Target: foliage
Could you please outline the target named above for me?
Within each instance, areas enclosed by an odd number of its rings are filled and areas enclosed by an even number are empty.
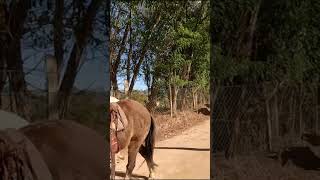
[[[277,0],[267,1],[236,0],[228,1],[214,1],[212,4],[212,28],[213,46],[212,50],[213,54],[212,73],[214,82],[234,83],[245,82],[257,82],[275,80],[286,80],[294,82],[310,81],[311,82],[319,82],[320,66],[319,59],[320,50],[318,45],[320,38],[320,27],[316,20],[320,15],[317,10],[320,6],[319,1],[275,1]],[[254,36],[250,49],[253,53],[249,56],[240,57],[236,49],[241,39],[241,34],[247,31],[252,31]],[[245,23],[248,17],[252,17],[255,11],[255,7],[260,7],[254,28],[250,29],[250,23]],[[243,41],[241,46],[245,46],[247,42]]]
[[[145,101],[146,103],[148,97],[147,97],[146,93],[139,91],[133,91],[131,97],[131,99],[135,100],[141,103],[141,104],[145,104]]]
[[[112,28],[114,31],[118,28],[120,32],[113,34],[117,37],[111,39],[111,43],[115,45],[116,53],[122,47],[126,48],[124,52],[121,56],[120,68],[116,70],[118,76],[133,76],[137,72],[140,77],[143,76],[150,90],[157,89],[157,96],[164,98],[168,93],[169,84],[176,89],[187,87],[194,87],[199,89],[208,90],[209,86],[210,59],[209,22],[209,1],[147,1],[142,0],[129,3],[118,1],[114,1],[111,10],[112,14]],[[120,46],[124,36],[125,28],[128,22],[131,22],[130,31],[124,46]],[[143,62],[138,72],[133,71],[137,65],[143,55]],[[118,18],[116,17],[121,7],[124,13]],[[114,64],[116,59],[115,56],[110,60]],[[161,17],[157,25],[156,22],[157,17]],[[132,56],[130,56],[130,48],[132,45]],[[144,52],[144,48],[146,48],[145,55]]]

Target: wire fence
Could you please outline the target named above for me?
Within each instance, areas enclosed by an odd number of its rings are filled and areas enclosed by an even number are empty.
[[[276,151],[287,146],[301,143],[301,134],[305,132],[313,132],[318,133],[320,129],[319,124],[319,110],[320,84],[312,84],[265,83],[256,85],[230,86],[219,86],[215,88],[211,98],[212,104],[212,129],[213,153],[221,152],[234,153],[240,155],[245,155],[252,152],[271,151]]]
[[[314,180],[314,174],[307,174],[303,171],[290,169],[290,166],[280,168],[280,162],[276,161],[279,153],[287,147],[302,146],[306,145],[300,137],[305,132],[309,132],[319,134],[320,128],[319,123],[320,117],[319,112],[320,108],[320,84],[304,83],[299,84],[284,82],[280,83],[270,82],[252,85],[230,86],[215,86],[212,88],[211,101],[212,105],[211,124],[212,157],[213,161],[212,166],[212,179],[219,179],[250,179],[286,179],[290,177],[297,177],[297,179],[308,177]]]

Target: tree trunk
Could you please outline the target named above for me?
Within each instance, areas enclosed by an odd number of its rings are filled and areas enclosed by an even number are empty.
[[[5,61],[4,57],[0,57],[0,110],[2,107],[2,94],[4,86],[6,82],[6,76],[7,78],[6,73]]]
[[[159,92],[159,88],[157,84],[155,76],[153,76],[153,78],[152,82],[150,95],[148,97],[148,102],[147,107],[151,113],[152,112],[153,112],[156,106],[157,100],[157,96]]]
[[[317,97],[316,99],[317,95],[317,86],[312,86],[312,97],[314,97],[313,100],[314,105],[314,109],[313,109],[315,113],[314,112],[314,117],[315,123],[314,132],[317,134],[319,130],[318,114],[317,113],[318,110],[317,105]]]
[[[121,58],[125,50],[126,46],[127,39],[131,22],[130,18],[127,23],[123,37],[120,45],[119,50],[117,54],[116,59],[111,59],[111,71],[110,73],[113,90],[116,95],[118,95],[118,91],[117,74],[121,62]],[[115,97],[119,98],[118,96]]]
[[[192,93],[193,97],[193,109],[197,110],[198,106],[197,99],[198,94],[197,91],[198,93],[197,89],[198,88],[194,89],[193,89]]]
[[[302,135],[304,131],[303,118],[303,108],[302,110],[303,104],[303,86],[301,82],[300,85],[300,94],[299,109],[299,122],[300,136],[301,138],[301,134]]]
[[[273,116],[274,122],[275,134],[274,134],[277,139],[279,136],[279,114],[278,109],[279,111],[278,106],[278,93],[275,93],[274,99],[273,112],[274,113]]]
[[[59,119],[58,107],[55,105],[57,105],[56,100],[58,88],[58,71],[57,62],[55,58],[56,57],[48,56],[47,59],[46,63],[47,75],[47,99],[48,109],[47,107],[48,120],[55,120]]]
[[[265,99],[266,97],[265,103],[267,116],[266,120],[267,130],[267,148],[268,152],[272,152],[273,148],[272,137],[272,118],[270,108],[270,100],[272,96],[273,95],[268,96],[268,89],[269,88],[265,87],[269,85],[267,83],[264,87]],[[275,94],[275,91],[274,92]]]
[[[79,23],[79,26],[75,28],[75,33],[76,41],[72,49],[68,62],[67,66],[66,71],[62,80],[58,93],[57,101],[59,109],[59,119],[63,119],[68,108],[68,104],[70,96],[75,80],[80,62],[81,55],[84,49],[87,44],[87,41],[92,31],[92,25],[94,18],[96,15],[97,11],[101,4],[102,0],[92,0],[90,4],[86,13],[81,20],[84,23]]]
[[[28,99],[26,84],[24,77],[23,67],[22,63],[20,45],[20,38],[19,40],[12,42],[11,43],[9,49],[9,56],[7,59],[7,63],[9,71],[8,76],[10,76],[10,82],[11,90],[13,91],[14,103],[17,114],[26,119],[30,121],[30,112],[27,105]]]
[[[64,1],[62,0],[55,0],[55,8],[53,25],[54,31],[53,30],[54,42],[54,57],[48,56],[46,61],[47,67],[46,65],[47,73],[47,102],[48,100],[47,116],[48,120],[52,120],[59,119],[58,105],[56,101],[57,101],[57,95],[59,84],[61,70],[61,66],[63,62],[64,52],[64,43],[63,39],[64,31],[63,19],[64,9]]]
[[[250,9],[243,13],[243,16],[240,17],[240,21],[241,21],[238,33],[237,43],[236,44],[235,51],[237,56],[240,56],[251,57],[253,49],[254,39],[254,35],[256,28],[257,21],[261,3],[261,0],[259,0],[256,4],[253,10]]]
[[[173,88],[173,93],[172,91],[173,99],[172,97],[173,101],[173,115],[176,115],[177,111],[177,98],[178,92],[178,88],[174,83]]]
[[[290,111],[291,119],[290,117],[291,123],[291,127],[290,131],[292,136],[296,135],[295,134],[295,126],[296,122],[295,113],[295,101],[296,103],[295,96],[294,97],[295,93],[294,92],[291,96]]]
[[[171,83],[169,83],[169,97],[170,109],[170,113],[171,119],[173,116],[173,104],[172,93],[173,95],[172,90]]]
[[[127,82],[129,83],[128,85],[128,89],[129,87],[131,74],[131,62],[133,54],[133,44],[132,33],[133,35],[132,23],[130,23],[130,28],[129,32],[130,30],[129,42],[129,46],[128,59],[126,63],[127,66],[126,67]],[[130,6],[130,13],[129,15],[130,21],[132,18],[132,7]],[[131,6],[132,4],[132,2],[130,2],[130,4]]]
[[[129,82],[126,80],[124,82],[124,92],[126,97],[128,98]]]
[[[54,53],[56,61],[58,81],[60,77],[61,65],[63,61],[64,51],[63,31],[64,31],[63,21],[64,7],[64,0],[55,0],[55,7],[53,27],[54,27]]]
[[[159,23],[161,18],[161,13],[158,13],[156,17],[155,21],[153,25],[149,31],[148,35],[146,39],[144,39],[143,47],[142,45],[141,53],[140,53],[138,62],[135,66],[133,71],[133,75],[130,81],[129,91],[128,94],[130,95],[133,90],[135,83],[139,74],[139,71],[142,64],[143,63],[146,52],[147,52],[150,41],[150,37],[151,38],[153,33],[155,30],[155,29]]]
[[[119,98],[119,94],[118,83],[116,73],[115,74],[111,73],[110,73],[111,87],[112,85],[113,96],[116,96],[114,97]]]
[[[10,19],[7,20],[8,25],[7,26],[11,30],[10,33],[12,35],[7,42],[8,47],[7,51],[8,51],[6,59],[7,63],[8,74],[10,82],[10,88],[13,92],[17,114],[30,121],[30,112],[28,108],[27,101],[28,103],[28,97],[25,79],[24,80],[23,64],[21,56],[21,43],[20,41],[22,37],[23,33],[23,29],[25,20],[27,16],[27,13],[30,8],[30,4],[31,4],[30,0],[24,0],[26,1],[21,1],[14,3],[10,9],[9,15]]]
[[[8,49],[7,50],[8,41],[7,43],[8,37],[9,39],[8,33],[1,33],[0,39],[0,43],[3,45],[0,48],[0,95],[0,108],[2,108],[2,93],[4,86],[6,82],[7,77],[6,66],[6,56]],[[6,30],[8,18],[8,13],[5,2],[1,2],[0,7],[0,31],[5,32]]]
[[[6,83],[7,74],[6,69],[6,65],[5,52],[8,50],[4,47],[0,47],[0,110],[2,107],[2,95],[3,89]],[[0,42],[3,44],[3,43],[2,39]]]
[[[270,110],[269,100],[268,100],[264,103],[266,104],[267,120],[267,130],[268,134],[267,132],[268,142],[268,152],[272,152],[273,148],[272,137],[272,120]]]

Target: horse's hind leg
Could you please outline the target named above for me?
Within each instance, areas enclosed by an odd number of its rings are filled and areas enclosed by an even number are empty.
[[[141,145],[142,144],[136,141],[131,141],[128,147],[128,162],[127,166],[126,177],[125,179],[131,179],[132,173],[136,163],[136,159],[138,151],[139,151],[140,144]]]
[[[154,179],[155,177],[155,163],[154,163],[152,158],[149,156],[145,147],[146,146],[141,145],[139,151],[139,152],[144,159],[146,160],[149,171],[149,178]]]
[[[115,153],[111,152],[111,179],[114,180],[115,180],[115,167],[116,169],[115,164],[116,164],[115,159]]]

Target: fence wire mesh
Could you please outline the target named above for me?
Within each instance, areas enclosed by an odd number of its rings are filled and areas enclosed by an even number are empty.
[[[241,162],[244,167],[251,167],[250,171],[246,172],[239,170],[233,168],[234,172],[238,170],[238,176],[243,178],[254,177],[273,177],[273,172],[265,166],[265,160],[258,159],[262,156],[267,157],[266,154],[280,151],[287,147],[296,146],[302,146],[306,143],[301,139],[301,135],[306,132],[310,132],[318,134],[319,130],[320,84],[303,83],[298,84],[267,82],[262,84],[234,86],[215,86],[211,95],[211,106],[212,112],[211,116],[212,124],[211,130],[212,136],[212,150],[215,170],[214,175],[218,177],[217,172],[220,178],[225,177],[233,173],[223,168],[227,165],[236,164],[241,167]],[[224,161],[228,162],[223,165]]]

